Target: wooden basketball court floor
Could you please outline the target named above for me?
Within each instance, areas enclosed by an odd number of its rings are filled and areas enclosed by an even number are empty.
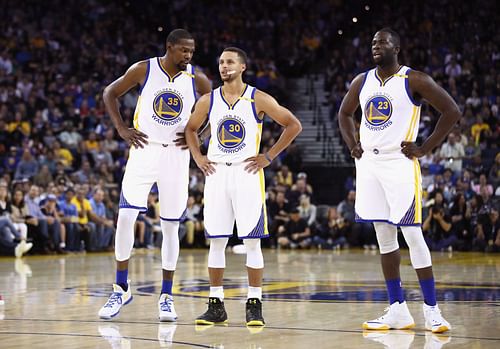
[[[225,301],[229,319],[229,326],[196,327],[193,320],[206,310],[208,287],[206,250],[182,250],[175,279],[175,302],[179,318],[178,323],[159,323],[157,317],[157,299],[161,281],[160,255],[158,250],[139,250],[132,257],[130,272],[134,300],[112,321],[99,320],[97,313],[109,294],[115,275],[114,255],[110,253],[57,256],[29,256],[22,259],[0,258],[0,291],[6,302],[0,309],[0,348],[121,348],[246,348],[250,349],[337,348],[427,348],[500,348],[500,256],[470,253],[436,253],[433,257],[439,303],[443,313],[453,326],[452,331],[443,335],[433,335],[424,330],[421,297],[416,277],[405,251],[401,271],[409,306],[417,326],[411,331],[363,332],[360,325],[363,321],[377,317],[384,311],[387,299],[377,253],[357,250],[345,251],[297,251],[265,250],[264,316],[267,324],[264,329],[249,329],[245,326],[244,304],[246,295],[245,256],[228,252],[225,279]]]

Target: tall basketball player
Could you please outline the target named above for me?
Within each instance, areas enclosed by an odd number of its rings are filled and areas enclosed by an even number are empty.
[[[177,319],[172,296],[172,283],[179,252],[178,227],[187,204],[188,192],[189,164],[190,156],[182,134],[196,100],[197,92],[201,95],[211,91],[211,83],[202,72],[195,70],[190,63],[195,47],[194,39],[185,29],[175,29],[168,35],[166,43],[166,54],[162,57],[157,57],[135,63],[119,78],[106,87],[103,97],[107,110],[120,136],[132,146],[124,175],[120,200],[115,245],[115,254],[117,263],[116,282],[113,286],[113,292],[106,303],[99,311],[99,316],[104,319],[112,318],[118,314],[122,306],[130,302],[132,298],[128,274],[129,261],[134,241],[134,224],[139,213],[147,210],[147,198],[153,184],[157,183],[159,192],[161,224],[163,239],[161,251],[163,275],[161,295],[158,304],[160,321],[173,321]],[[140,86],[140,95],[135,112],[133,129],[125,125],[119,111],[118,98],[135,86]]]
[[[381,262],[388,292],[390,305],[384,315],[374,320],[365,322],[362,328],[371,330],[386,329],[406,329],[414,326],[414,320],[408,309],[401,284],[399,268],[400,256],[396,227],[400,227],[408,245],[412,264],[416,270],[424,297],[423,311],[426,329],[435,332],[443,332],[452,328],[442,316],[437,304],[430,252],[424,240],[421,228],[421,178],[418,158],[433,150],[443,140],[460,117],[459,109],[453,99],[427,75],[399,64],[400,40],[399,35],[388,27],[376,32],[372,42],[372,55],[377,67],[357,76],[354,80],[340,107],[339,116],[340,131],[356,163],[356,180],[357,186],[355,207],[357,221],[373,222],[381,254]],[[441,114],[434,131],[420,146],[415,143],[418,134],[421,103],[424,99]],[[362,108],[362,114],[359,142],[356,137],[353,115],[360,104]]]
[[[243,82],[242,75],[246,68],[247,56],[243,50],[233,47],[225,49],[219,58],[219,70],[223,85],[200,99],[186,127],[186,141],[198,166],[206,176],[204,195],[205,201],[204,215],[206,235],[210,240],[210,247],[208,259],[208,269],[210,281],[210,289],[208,309],[205,313],[196,319],[196,324],[205,325],[227,322],[227,315],[224,307],[223,276],[225,265],[225,248],[228,241],[228,237],[232,236],[235,219],[239,238],[243,239],[247,254],[246,264],[249,284],[246,308],[246,322],[248,326],[265,326],[262,314],[262,279],[264,264],[260,243],[260,239],[268,236],[265,202],[265,194],[263,169],[291,143],[301,131],[301,125],[298,119],[287,109],[279,105],[273,97]],[[259,155],[260,139],[264,114],[267,115],[285,128],[279,139],[267,153]],[[197,131],[207,118],[211,126],[211,139],[206,157],[201,154],[198,146]]]

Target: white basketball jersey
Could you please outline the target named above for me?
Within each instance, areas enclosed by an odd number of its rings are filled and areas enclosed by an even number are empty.
[[[397,72],[383,81],[378,75],[376,68],[366,72],[363,84],[360,91],[359,97],[360,105],[362,109],[362,116],[360,128],[360,138],[361,146],[366,150],[371,150],[376,149],[382,152],[400,151],[402,141],[415,141],[418,133],[420,114],[420,105],[415,102],[411,96],[408,75],[411,68],[402,65]]]
[[[188,64],[186,70],[182,71],[171,77],[161,65],[159,57],[149,59],[145,82],[141,89],[141,92],[136,107],[134,115],[134,127],[148,136],[148,142],[167,144],[172,144],[177,137],[176,132],[183,132],[186,125],[196,99],[196,94],[194,78],[194,67]]]
[[[211,127],[211,138],[207,154],[209,161],[218,162],[234,163],[241,162],[250,157],[257,155],[259,151],[262,128],[262,120],[259,119],[256,112],[254,99],[256,88],[246,85],[243,93],[232,105],[227,102],[223,95],[222,86],[212,91],[210,108],[208,116]]]

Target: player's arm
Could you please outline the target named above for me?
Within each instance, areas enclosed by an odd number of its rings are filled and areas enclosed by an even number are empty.
[[[263,154],[259,154],[253,157],[246,159],[245,161],[249,162],[245,168],[246,171],[253,173],[257,173],[260,169],[270,165],[271,161],[281,153],[297,136],[302,131],[302,126],[299,120],[286,108],[282,106],[271,96],[264,92],[257,90],[254,97],[257,114],[260,117],[267,115],[277,123],[284,127],[284,129],[276,143],[271,147],[267,153]]]
[[[401,142],[402,151],[408,158],[421,157],[431,151],[442,142],[461,116],[460,110],[452,97],[427,74],[417,71],[410,71],[408,79],[411,93],[418,99],[424,99],[441,114],[441,115],[432,134],[419,146],[412,142]]]
[[[147,144],[147,135],[133,128],[129,128],[124,122],[119,110],[119,103],[118,99],[132,88],[143,83],[146,78],[147,67],[148,61],[141,61],[133,65],[120,77],[107,86],[104,90],[103,95],[103,100],[107,111],[110,116],[115,127],[120,136],[129,144],[137,148]]]
[[[210,101],[211,97],[210,94],[205,94],[198,101],[193,112],[190,117],[185,129],[186,142],[197,165],[205,175],[209,175],[215,172],[215,169],[212,162],[208,160],[207,156],[202,155],[199,147],[198,134],[198,130],[207,119],[210,106]]]
[[[211,92],[211,88],[212,84],[204,72],[195,67],[195,75],[194,79],[195,85],[195,90],[196,94],[202,96],[210,92]],[[182,149],[187,149],[187,146],[184,132],[177,132],[176,134],[177,138],[173,142]],[[207,127],[208,123],[198,132],[199,136],[202,140],[209,136],[206,132],[207,128],[208,128],[208,134],[210,131],[210,127]],[[192,112],[194,110],[194,106],[193,108]]]
[[[362,86],[365,74],[359,74],[352,82],[350,87],[343,99],[338,114],[339,127],[341,134],[350,152],[351,156],[358,159],[361,158],[363,151],[362,147],[359,141],[356,137],[356,129],[354,119],[354,114],[359,105],[359,95],[361,87]]]

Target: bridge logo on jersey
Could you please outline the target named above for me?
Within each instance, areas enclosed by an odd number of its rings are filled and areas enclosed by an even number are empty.
[[[177,123],[183,108],[183,104],[182,99],[176,92],[170,90],[160,92],[155,98],[153,104],[153,109],[156,117],[159,119],[164,121]],[[155,117],[153,116],[157,122]]]
[[[372,126],[371,128],[375,127],[377,128],[383,126],[388,122],[391,117],[393,110],[391,102],[386,96],[378,95],[371,98],[367,103],[365,107],[365,119],[368,124]]]
[[[219,144],[219,149],[224,152],[229,153],[235,152],[240,150],[244,147],[245,131],[244,123],[236,118],[232,117],[229,117],[222,119],[218,126],[217,133]]]

